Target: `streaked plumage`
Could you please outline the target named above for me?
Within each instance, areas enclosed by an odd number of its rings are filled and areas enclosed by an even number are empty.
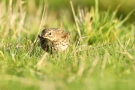
[[[42,49],[46,51],[47,52],[51,53],[55,52],[64,51],[68,48],[69,44],[69,37],[70,37],[69,33],[68,33],[65,31],[61,30],[57,28],[50,28],[48,29],[44,29],[41,34],[41,37],[40,35],[38,36],[40,40],[40,42]]]

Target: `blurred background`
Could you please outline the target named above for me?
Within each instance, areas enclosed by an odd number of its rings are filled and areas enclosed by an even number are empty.
[[[129,22],[134,22],[135,20],[135,11],[134,13],[135,7],[135,0],[98,0],[99,2],[99,11],[102,11],[100,12],[110,10],[110,12],[112,12],[116,10],[116,9],[118,10],[117,15],[118,17],[122,17],[123,18],[128,15],[132,10],[133,12],[128,21]],[[62,11],[63,13],[64,11],[64,14],[69,16],[72,21],[72,14],[70,4],[70,0],[36,0],[36,2],[33,2],[33,0],[27,0],[24,2],[28,2],[25,4],[27,4],[27,8],[29,8],[28,11],[29,12],[33,13],[36,12],[36,8],[39,7],[41,6],[39,5],[42,5],[46,3],[48,4],[48,11],[51,13],[56,14],[57,17],[62,16],[60,15]],[[74,5],[75,11],[77,11],[78,7],[84,8],[88,8],[89,10],[93,5],[93,8],[95,4],[95,0],[72,0],[72,1]]]
[[[21,0],[19,1],[24,1],[24,3],[27,9],[25,10],[29,13],[32,14],[36,12],[37,12],[37,8],[44,6],[46,3],[48,6],[48,11],[49,13],[54,15],[58,18],[64,15],[59,15],[62,14],[63,14],[67,16],[68,14],[68,18],[72,20],[73,19],[72,15],[73,16],[71,11],[70,0]],[[122,17],[123,18],[128,15],[132,10],[133,12],[128,21],[129,22],[134,22],[135,20],[135,11],[134,13],[135,7],[135,0],[98,0],[99,2],[99,10],[100,12],[110,10],[110,12],[112,12],[116,10],[118,10],[117,15],[118,17]],[[95,0],[72,0],[72,1],[74,5],[75,11],[77,11],[78,7],[90,9],[92,6],[93,8],[95,4]],[[12,4],[17,3],[15,2],[19,0],[6,0],[6,1],[8,5],[9,1],[11,1],[14,3]],[[0,1],[4,1],[2,0],[0,0]]]

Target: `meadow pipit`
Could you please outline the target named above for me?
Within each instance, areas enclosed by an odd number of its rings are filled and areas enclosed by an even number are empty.
[[[38,36],[40,40],[40,42],[42,49],[49,53],[59,52],[60,51],[64,51],[68,48],[69,44],[69,37],[70,37],[69,33],[68,33],[65,31],[61,30],[57,28],[47,28],[49,29],[44,29],[41,34],[41,37],[39,34]]]

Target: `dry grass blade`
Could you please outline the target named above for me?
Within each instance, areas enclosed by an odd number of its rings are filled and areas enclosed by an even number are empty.
[[[124,54],[128,56],[131,60],[135,60],[135,58],[128,52],[124,46],[117,37],[117,40],[120,45],[124,51]],[[121,52],[120,51],[120,53],[121,53]]]
[[[9,5],[9,12],[11,15],[12,9],[12,0],[10,0]]]
[[[71,0],[70,3],[73,14],[75,21],[78,32],[80,38],[81,38],[81,34],[79,26],[77,22],[77,21],[74,9],[72,2]]]
[[[46,57],[48,53],[45,52],[45,53],[41,59],[37,64],[36,66],[38,70],[39,69],[40,69],[42,65],[45,60]]]
[[[90,75],[94,70],[94,69],[96,66],[99,60],[99,59],[98,55],[93,62],[92,65],[92,66],[89,71]]]
[[[82,75],[84,71],[85,63],[85,59],[82,57],[81,56],[80,64],[78,72],[78,76],[82,76]]]
[[[5,56],[3,52],[1,50],[0,53],[1,57],[5,60]]]
[[[28,52],[25,56],[25,57],[32,52],[33,49],[38,39],[39,32],[40,32],[43,21],[44,15],[45,15],[45,11],[47,7],[47,5],[45,5],[43,12],[41,21],[38,32],[34,41],[34,43],[33,43],[28,51]]]
[[[103,76],[103,73],[106,66],[107,58],[108,60],[108,55],[109,55],[107,50],[105,50],[105,52],[102,64],[101,69],[101,76]]]

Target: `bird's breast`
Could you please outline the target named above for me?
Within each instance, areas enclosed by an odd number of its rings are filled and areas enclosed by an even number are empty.
[[[53,45],[55,49],[55,50],[60,51],[65,51],[68,47],[68,43],[66,42],[56,42],[58,43],[54,43],[54,45]]]

